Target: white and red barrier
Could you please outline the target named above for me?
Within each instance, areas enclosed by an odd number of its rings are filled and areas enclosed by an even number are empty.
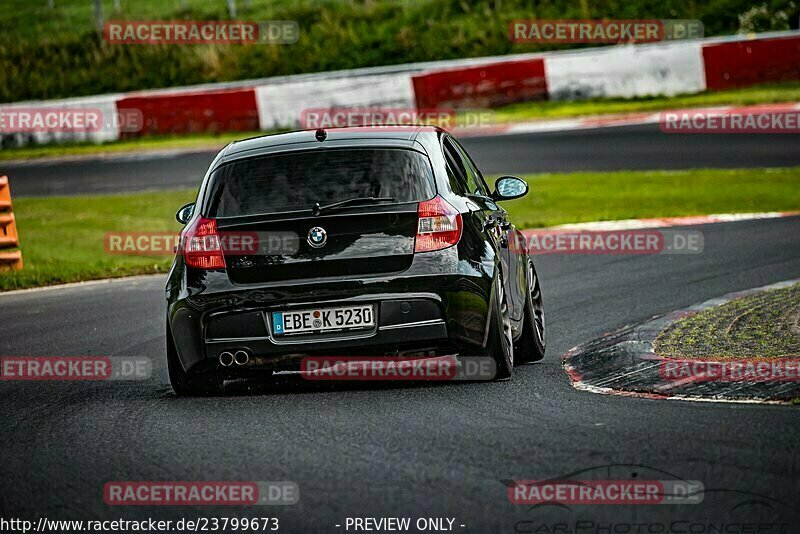
[[[714,90],[748,86],[756,84],[796,80],[800,79],[800,37],[796,35],[767,39],[740,40],[707,44],[702,48],[707,88]]]
[[[516,102],[546,99],[548,92],[544,61],[541,57],[528,59],[496,62],[472,67],[435,70],[412,76],[417,107],[422,109],[441,108],[491,108]]]
[[[551,55],[544,59],[549,100],[574,100],[594,98],[628,98],[654,96],[672,96],[678,94],[698,93],[706,89],[704,74],[701,42],[688,41],[646,46],[622,46]]]
[[[5,146],[22,146],[32,144],[45,144],[63,142],[90,142],[99,143],[117,140],[120,136],[120,130],[117,118],[117,103],[124,95],[116,94],[103,95],[34,102],[23,102],[11,104],[0,104],[0,149]],[[44,131],[39,128],[33,128],[29,131],[15,131],[11,122],[13,113],[26,113],[31,114],[38,110],[42,114],[49,112],[64,115],[67,110],[84,110],[96,113],[98,117],[98,127],[74,128],[50,128]]]
[[[409,74],[402,72],[367,75],[357,75],[320,81],[312,79],[260,85],[255,90],[259,121],[261,130],[269,130],[284,127],[295,128],[299,127],[303,111],[311,109],[362,108],[380,107],[385,108],[412,108],[414,104],[414,93]]]
[[[741,36],[637,45],[624,45],[548,53],[537,56],[528,56],[523,61],[512,57],[474,67],[444,69],[421,73],[413,76],[417,107],[428,107],[442,104],[455,109],[517,102],[542,98],[553,100],[573,100],[593,98],[626,98],[698,93],[708,89],[721,89],[800,79],[800,34],[796,32],[782,32],[749,37]],[[543,61],[543,78],[540,84],[528,86],[544,90],[546,94],[526,92],[522,88],[535,82],[534,65]]]
[[[203,133],[216,133],[228,131],[251,131],[259,129],[259,120],[254,89],[249,88],[210,91],[146,94],[129,94],[117,100],[117,109],[122,110],[139,110],[141,114],[141,129],[121,132],[121,137],[136,137],[146,135],[161,135]]]
[[[484,108],[537,99],[566,100],[605,97],[624,98],[683,94],[779,81],[800,80],[800,32],[794,31],[758,35],[591,48],[579,50],[412,64],[292,76],[164,90],[142,91],[133,93],[0,105],[0,120],[4,110],[29,107],[54,108],[93,108],[110,117],[132,109],[140,112],[140,128],[121,127],[118,120],[104,121],[102,128],[77,131],[14,133],[0,128],[0,147],[68,141],[102,142],[145,135],[264,130],[298,127],[304,110],[348,108]]]

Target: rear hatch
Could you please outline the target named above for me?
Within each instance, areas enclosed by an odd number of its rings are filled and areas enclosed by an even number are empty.
[[[427,156],[414,150],[395,148],[333,148],[291,152],[234,161],[217,169],[211,179],[205,217],[215,218],[222,241],[228,275],[233,283],[247,284],[306,278],[319,278],[397,272],[409,267],[413,259],[418,217],[418,203],[436,196],[431,166]]]

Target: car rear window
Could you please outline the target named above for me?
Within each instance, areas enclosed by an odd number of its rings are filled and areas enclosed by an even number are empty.
[[[245,159],[225,165],[214,172],[211,178],[207,217],[228,217],[282,212],[309,209],[317,202],[324,205],[356,197],[393,197],[396,202],[414,202],[427,200],[435,196],[435,185],[429,160],[421,153],[412,150],[387,148],[383,149],[334,149],[297,152]]]

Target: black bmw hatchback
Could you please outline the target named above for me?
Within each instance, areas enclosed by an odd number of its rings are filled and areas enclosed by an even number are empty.
[[[490,356],[496,364],[495,378],[510,378],[515,363],[540,360],[545,352],[545,320],[538,277],[524,239],[499,203],[526,195],[529,186],[517,177],[500,177],[491,191],[474,162],[451,134],[434,127],[377,127],[305,131],[260,137],[231,143],[216,156],[203,180],[196,202],[180,209],[176,218],[184,224],[179,250],[167,280],[167,355],[170,380],[178,396],[221,392],[224,380],[263,376],[282,370],[299,370],[299,362],[306,356]]]

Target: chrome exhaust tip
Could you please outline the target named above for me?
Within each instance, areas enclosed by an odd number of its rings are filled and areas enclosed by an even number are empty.
[[[221,353],[220,352],[218,359],[221,366],[226,367],[231,366],[234,362],[234,355],[231,353],[226,351]]]
[[[236,364],[240,366],[244,365],[248,363],[250,358],[248,353],[242,350],[238,350],[233,356],[233,360]]]

